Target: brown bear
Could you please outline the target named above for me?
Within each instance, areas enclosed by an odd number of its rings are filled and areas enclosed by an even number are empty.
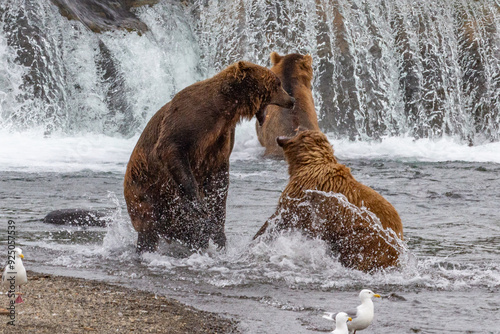
[[[282,194],[275,214],[263,225],[254,238],[262,235],[270,225],[273,231],[288,229],[298,229],[306,232],[315,237],[319,237],[330,243],[333,249],[339,252],[342,265],[365,271],[369,271],[396,265],[402,250],[403,228],[400,217],[394,207],[382,196],[371,188],[360,183],[354,179],[349,168],[337,162],[333,149],[326,136],[318,131],[301,131],[294,138],[278,137],[276,142],[283,148],[286,159],[289,165],[289,182]]]
[[[233,148],[236,123],[243,119],[250,119],[255,115],[261,123],[265,120],[266,105],[273,104],[288,108],[293,107],[294,99],[285,92],[278,77],[267,68],[241,61],[228,67],[211,78],[194,84],[179,92],[151,118],[140,137],[133,151],[127,167],[124,182],[124,194],[132,224],[138,233],[137,251],[155,251],[160,235],[170,240],[177,240],[194,249],[206,248],[210,238],[221,248],[226,244],[224,232],[226,201],[229,179],[229,157]]]
[[[281,159],[284,157],[282,148],[277,145],[276,140],[277,136],[294,136],[298,127],[311,130],[319,130],[318,122],[312,94],[311,82],[313,77],[312,60],[311,55],[290,54],[282,56],[275,52],[270,55],[272,65],[271,70],[280,78],[284,88],[287,93],[295,98],[296,102],[292,109],[273,105],[267,106],[266,119],[263,125],[256,121],[256,129],[259,142],[266,148],[264,156]]]

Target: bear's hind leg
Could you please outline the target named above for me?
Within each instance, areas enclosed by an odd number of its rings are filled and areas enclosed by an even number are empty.
[[[181,218],[177,219],[174,224],[169,224],[169,228],[162,234],[169,242],[174,240],[189,248],[190,250],[197,251],[207,249],[209,245],[210,234],[207,231],[207,226],[211,226],[203,219],[201,219],[195,215],[185,214]]]

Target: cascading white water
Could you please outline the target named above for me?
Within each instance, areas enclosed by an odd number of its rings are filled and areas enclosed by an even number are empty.
[[[180,6],[167,3],[159,4],[152,8],[139,9],[138,13],[151,30],[142,35],[120,31],[95,34],[76,21],[70,21],[60,15],[57,8],[49,1],[29,1],[17,0],[0,4],[0,12],[2,16],[0,33],[1,57],[0,87],[2,97],[0,127],[18,131],[40,127],[45,133],[58,132],[70,134],[90,132],[111,135],[129,136],[139,131],[150,117],[180,89],[202,78],[197,67],[197,51],[196,43],[190,31],[189,24]]]
[[[196,0],[189,4],[167,1],[133,10],[150,30],[142,35],[133,32],[116,31],[96,34],[79,22],[66,19],[50,1],[16,0],[1,4],[0,55],[0,127],[14,132],[39,127],[46,133],[59,132],[69,134],[88,132],[128,137],[140,131],[153,113],[183,87],[213,74],[233,62],[244,59],[266,66],[271,51],[310,53],[314,60],[314,97],[322,129],[336,138],[378,139],[387,136],[408,136],[418,138],[435,138],[448,135],[472,145],[500,139],[500,5],[497,1],[458,0],[443,2],[404,0],[315,0],[270,2],[262,0],[218,1]]]
[[[405,0],[377,1],[355,0],[315,1],[240,1],[228,3],[216,1],[198,1],[200,18],[197,22],[197,33],[204,64],[215,64],[217,69],[243,57],[264,64],[270,51],[311,53],[314,59],[315,77],[314,85],[315,101],[323,130],[332,132],[332,136],[366,139],[392,135],[408,135],[416,137],[437,137],[447,134],[478,144],[486,140],[494,141],[499,139],[500,105],[500,36],[499,32],[500,4],[489,1],[458,1],[440,2]]]

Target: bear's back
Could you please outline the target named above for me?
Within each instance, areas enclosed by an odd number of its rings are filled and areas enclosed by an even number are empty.
[[[303,167],[298,171],[292,172],[289,183],[283,192],[282,197],[286,197],[299,198],[304,196],[306,190],[317,190],[327,192],[342,193],[349,201],[349,202],[360,208],[365,207],[375,214],[381,222],[384,228],[391,228],[402,240],[403,236],[403,227],[398,213],[391,203],[375,190],[357,181],[351,173],[350,168],[342,164],[329,161],[322,164],[313,164]]]

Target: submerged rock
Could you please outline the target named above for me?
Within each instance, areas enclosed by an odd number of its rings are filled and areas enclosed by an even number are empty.
[[[84,226],[95,226],[104,227],[108,225],[111,219],[108,211],[91,210],[83,209],[63,209],[53,211],[46,215],[43,221],[45,223],[61,225]]]

